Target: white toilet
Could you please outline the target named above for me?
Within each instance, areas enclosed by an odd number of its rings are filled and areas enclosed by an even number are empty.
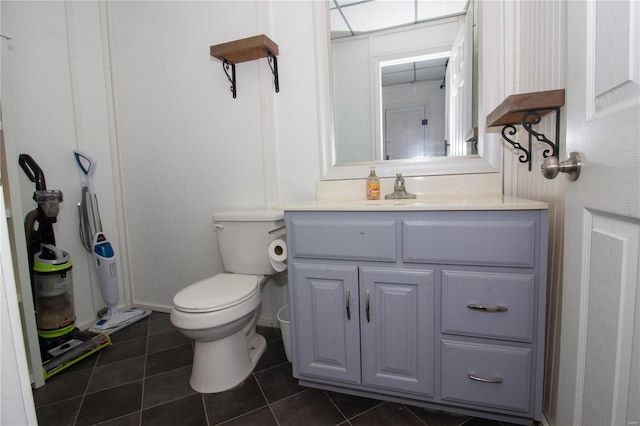
[[[220,252],[226,273],[222,273],[195,283],[181,290],[174,296],[171,322],[186,336],[196,341],[190,384],[193,389],[202,393],[212,393],[227,390],[237,385],[250,375],[266,347],[265,338],[255,332],[262,285],[276,272],[270,262],[268,251],[269,244],[280,235],[274,231],[280,228],[280,234],[285,226],[282,212],[269,210],[238,210],[216,213],[214,219]]]

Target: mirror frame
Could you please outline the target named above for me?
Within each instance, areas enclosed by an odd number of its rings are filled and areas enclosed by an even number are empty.
[[[369,173],[369,169],[372,164],[376,166],[376,172],[379,177],[395,177],[396,173],[401,173],[405,176],[420,176],[451,175],[485,173],[497,173],[499,172],[482,157],[483,149],[481,137],[478,142],[478,155],[472,155],[461,157],[436,157],[413,160],[393,160],[353,163],[335,164],[335,139],[334,132],[332,72],[331,47],[329,16],[329,7],[327,1],[313,2],[313,9],[314,33],[318,107],[318,124],[321,147],[321,180],[364,179]]]

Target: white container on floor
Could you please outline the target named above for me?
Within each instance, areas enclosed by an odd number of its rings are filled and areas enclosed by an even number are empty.
[[[291,363],[291,328],[290,309],[290,305],[286,304],[278,311],[277,316],[281,331],[283,343],[287,360]]]

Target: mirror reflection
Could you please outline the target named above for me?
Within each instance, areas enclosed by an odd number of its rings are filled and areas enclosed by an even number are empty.
[[[472,18],[464,15],[469,7],[469,1],[440,2],[416,0],[386,1],[380,0],[360,2],[334,0],[330,5],[332,52],[335,145],[336,164],[463,155],[472,154],[472,147],[465,138],[471,128],[472,31]]]
[[[382,130],[381,146],[382,152],[381,158],[385,160],[412,159],[447,155],[448,147],[445,134],[446,100],[446,79],[445,72],[449,55],[432,58],[410,58],[381,64],[380,71]]]

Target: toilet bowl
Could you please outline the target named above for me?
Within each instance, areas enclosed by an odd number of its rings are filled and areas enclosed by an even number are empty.
[[[275,271],[269,262],[267,247],[276,237],[270,232],[284,226],[282,212],[249,210],[214,214],[221,253],[226,272],[196,282],[179,291],[174,297],[170,319],[173,325],[186,336],[195,341],[194,356],[190,384],[193,389],[202,393],[212,393],[225,391],[239,384],[249,376],[266,348],[266,339],[255,332],[261,299],[261,289]],[[237,264],[248,273],[238,272]]]

